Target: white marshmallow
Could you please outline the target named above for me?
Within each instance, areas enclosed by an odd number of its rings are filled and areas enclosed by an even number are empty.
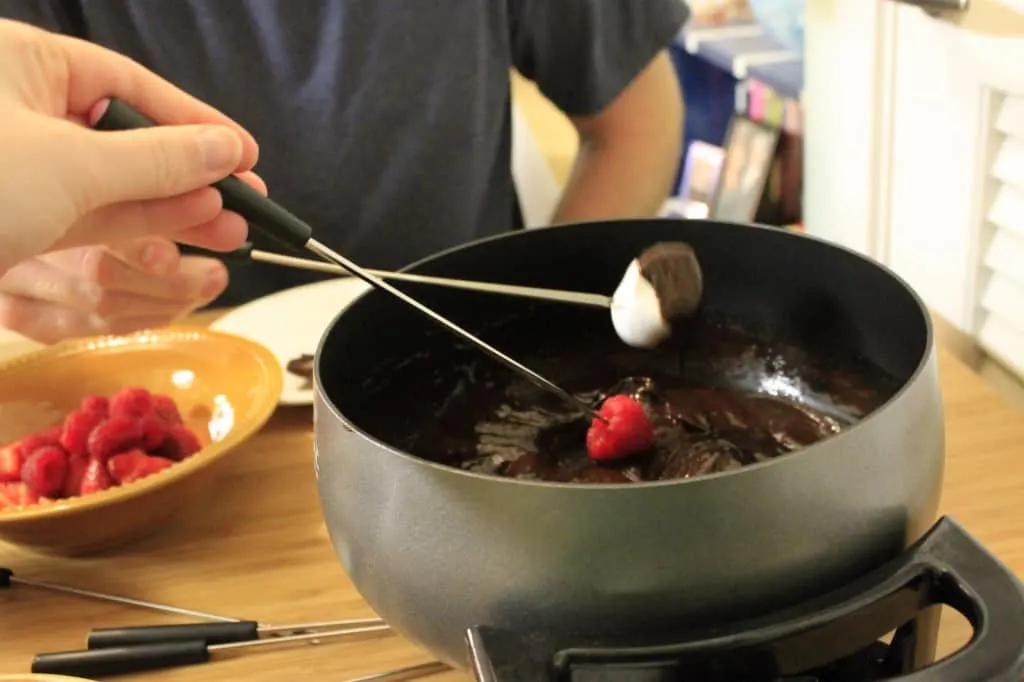
[[[639,262],[634,258],[612,297],[611,316],[614,329],[623,342],[633,347],[649,349],[657,346],[671,335],[671,327],[662,315],[655,288],[642,276]]]

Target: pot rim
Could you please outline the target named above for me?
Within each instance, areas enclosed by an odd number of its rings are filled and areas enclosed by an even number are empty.
[[[531,488],[610,492],[614,490],[630,491],[711,482],[724,478],[747,474],[816,455],[825,446],[847,440],[878,419],[903,397],[920,378],[930,364],[934,353],[934,326],[924,301],[906,280],[886,265],[853,249],[817,236],[754,223],[746,224],[708,220],[648,218],[588,221],[534,229],[558,229],[614,223],[633,225],[674,220],[678,222],[711,224],[741,229],[770,230],[783,238],[806,239],[842,251],[871,265],[897,282],[911,296],[923,318],[925,329],[924,351],[912,374],[891,397],[855,424],[827,438],[779,457],[730,470],[681,479],[636,482],[628,484],[616,483],[572,483],[500,477],[456,468],[419,457],[384,442],[370,435],[345,416],[324,390],[320,373],[322,356],[327,338],[342,321],[348,309],[364,297],[374,292],[372,288],[361,294],[334,317],[321,337],[315,353],[314,368],[314,384],[315,396],[343,426],[379,448],[419,466],[430,468],[442,474],[473,479],[494,484],[516,485]],[[453,253],[486,243],[514,238],[523,231],[513,231],[485,237],[440,251],[401,268],[398,272],[408,272]],[[314,424],[314,441],[316,437],[316,418]]]

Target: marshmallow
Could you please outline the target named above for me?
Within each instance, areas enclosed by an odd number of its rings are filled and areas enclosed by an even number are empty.
[[[657,295],[651,283],[643,278],[638,260],[633,259],[622,280],[612,296],[611,311],[612,323],[617,334],[625,344],[639,348],[653,348],[671,336],[671,327],[662,315]]]
[[[616,332],[623,342],[633,347],[649,349],[657,346],[671,336],[673,322],[693,314],[699,305],[702,294],[702,272],[692,248],[685,243],[658,243],[646,249],[630,263],[622,280],[612,296],[611,311],[612,322]]]

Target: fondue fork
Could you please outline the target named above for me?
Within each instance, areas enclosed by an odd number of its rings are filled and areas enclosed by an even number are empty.
[[[317,631],[361,628],[386,625],[381,618],[368,618],[280,625],[262,624],[255,621],[213,622],[92,629],[87,636],[86,645],[89,650],[158,643],[202,640],[211,645],[262,639],[268,634],[271,639]]]
[[[424,284],[480,292],[610,309],[612,304],[612,297],[600,294],[449,278],[438,277],[371,269],[364,269],[364,271],[381,279]],[[198,255],[230,262],[256,261],[298,269],[334,274],[344,278],[352,275],[344,268],[330,263],[254,249],[252,243],[246,243],[243,247],[228,253],[220,253],[187,245],[179,245],[182,255]]]
[[[37,654],[33,660],[30,672],[90,678],[187,666],[211,662],[224,653],[241,652],[275,645],[304,642],[313,643],[328,639],[342,639],[391,634],[391,629],[386,625],[378,625],[293,635],[277,638],[215,644],[210,644],[202,639],[164,642],[107,648]]]
[[[344,682],[384,682],[388,680],[411,679],[432,676],[451,669],[442,662],[431,662],[370,674],[347,680]]]
[[[596,419],[607,422],[592,406],[414,299],[313,238],[312,227],[284,208],[233,175],[211,185],[221,193],[224,208],[240,215],[267,236],[291,248],[305,249],[326,261],[337,265],[371,286],[386,292],[455,335],[472,344],[495,360],[521,375],[539,387],[558,396]],[[95,125],[98,130],[125,130],[152,127],[155,123],[123,101],[111,97],[105,111]]]
[[[16,584],[92,599],[142,608],[158,612],[201,619],[210,622],[189,624],[99,629],[92,630],[86,640],[89,649],[164,641],[179,641],[185,639],[202,639],[211,643],[219,643],[256,639],[262,634],[277,636],[302,633],[312,630],[321,630],[382,625],[386,623],[381,619],[351,619],[280,625],[240,619],[181,607],[99,592],[53,583],[17,577],[10,568],[0,566],[0,590]]]

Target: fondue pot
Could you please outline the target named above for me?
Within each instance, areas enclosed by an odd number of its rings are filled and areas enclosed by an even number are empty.
[[[813,377],[791,359],[741,354],[701,378],[823,405],[841,380],[829,378],[829,360],[860,356],[894,380],[870,413],[839,433],[795,452],[742,468],[684,479],[623,484],[563,483],[498,477],[422,459],[389,440],[386,426],[403,422],[420,389],[385,384],[381,377],[419,359],[445,353],[460,342],[381,291],[367,292],[334,320],[321,342],[316,359],[315,440],[318,487],[327,527],[342,564],[364,598],[394,629],[455,667],[488,658],[471,647],[515,641],[536,653],[577,638],[605,642],[642,641],[678,629],[712,632],[828,595],[894,560],[935,525],[943,471],[944,433],[932,328],[923,303],[897,275],[859,254],[808,236],[758,226],[658,219],[579,224],[505,234],[453,249],[414,264],[407,271],[428,275],[610,294],[635,255],[654,242],[683,241],[692,245],[703,268],[704,294],[698,316],[718,316],[770,338],[784,338],[823,360]],[[613,333],[607,311],[420,286],[403,286],[410,295],[524,362],[560,324],[597,336]],[[454,366],[436,382],[457,391],[462,371]],[[676,343],[686,346],[686,328],[675,330]],[[918,630],[925,651],[935,635]],[[383,390],[394,402],[373,397]]]

